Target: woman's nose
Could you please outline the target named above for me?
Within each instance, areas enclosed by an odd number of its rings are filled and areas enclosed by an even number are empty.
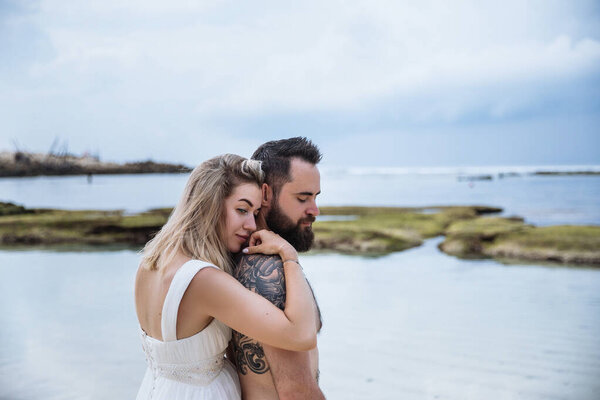
[[[255,231],[256,229],[256,222],[255,217],[253,214],[249,214],[251,215],[247,218],[246,218],[243,228],[250,231]]]

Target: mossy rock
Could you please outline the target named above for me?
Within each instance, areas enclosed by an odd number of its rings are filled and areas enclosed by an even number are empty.
[[[463,207],[455,207],[399,208],[395,207],[321,207],[321,214],[325,216],[354,216],[349,220],[342,220],[318,221],[312,226],[316,236],[315,249],[328,249],[346,253],[376,254],[385,254],[396,251],[400,251],[421,245],[424,239],[441,235],[450,224],[456,221],[473,219],[482,214],[502,211],[497,208],[481,206]]]
[[[569,264],[600,265],[600,226],[560,226],[538,227],[527,225],[518,220],[507,218],[480,218],[472,220],[456,222],[450,225],[446,232],[446,239],[438,247],[447,254],[469,259],[474,257],[534,261]]]
[[[482,217],[466,220],[462,220],[451,223],[445,231],[445,235],[450,238],[475,237],[485,240],[490,240],[501,234],[511,232],[520,231],[527,227],[521,219],[497,217]]]
[[[315,241],[313,249],[318,250],[330,250],[350,254],[363,254],[367,255],[386,254],[396,251],[401,251],[413,247],[419,246],[422,242],[421,238],[408,231],[392,230],[382,230],[354,229],[351,227],[345,229],[337,227],[331,228],[323,227],[316,223],[314,229],[315,235]]]
[[[94,245],[109,244],[120,244],[143,245],[158,231],[168,218],[163,211],[154,211],[128,216],[124,216],[121,211],[77,210],[77,211],[42,209],[34,209],[24,214],[16,214],[0,217],[0,243],[5,245],[26,244],[34,245],[43,244],[51,245],[56,244],[90,244]]]
[[[482,257],[482,242],[477,238],[464,238],[446,238],[443,242],[438,245],[438,248],[445,253],[451,255],[456,256],[462,258],[471,258],[479,256]]]
[[[525,224],[522,219],[481,216],[502,211],[498,208],[479,206],[457,207],[440,207],[421,208],[365,207],[325,207],[321,209],[323,215],[354,216],[349,220],[316,221],[313,227],[315,234],[315,249],[365,255],[379,255],[403,250],[421,245],[424,239],[445,234],[447,238],[439,246],[442,251],[460,257],[489,257],[525,260],[600,265],[600,226],[571,226],[535,227]],[[133,215],[124,215],[123,211],[29,209],[10,203],[0,203],[0,240],[0,244],[29,246],[36,245],[94,245],[111,246],[118,245],[143,246],[167,221],[172,209],[168,208],[156,209]]]
[[[399,251],[420,245],[425,238],[440,235],[453,221],[476,218],[481,212],[486,212],[487,208],[467,207],[406,208],[381,207],[325,207],[321,210],[324,215],[352,215],[355,219],[338,221],[319,221],[314,224],[315,240],[315,249],[328,250],[353,254],[376,255]],[[0,216],[0,243],[9,244],[82,244],[103,245],[128,244],[139,246],[147,242],[167,221],[172,208],[161,208],[133,215],[124,215],[122,211],[106,211],[90,210],[76,211],[45,209],[18,209],[19,213]]]
[[[7,202],[0,202],[0,216],[11,215],[16,215],[30,213],[33,211],[27,209],[24,207],[13,203]]]
[[[454,221],[448,226],[444,233],[446,237],[444,241],[438,245],[439,249],[448,254],[464,258],[485,257],[484,250],[486,243],[491,242],[500,235],[511,232],[520,231],[528,227],[521,219],[498,217],[481,217]]]
[[[483,253],[488,256],[499,258],[506,258],[539,261],[551,261],[569,264],[581,264],[600,265],[600,226],[582,226],[562,225],[564,226],[530,227],[521,231],[509,232],[501,235],[492,243],[485,246]]]

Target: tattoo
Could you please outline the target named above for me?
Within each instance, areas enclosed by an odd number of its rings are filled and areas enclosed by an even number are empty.
[[[280,309],[284,310],[286,297],[283,264],[279,256],[271,256],[260,254],[242,255],[237,259],[233,275],[240,283],[250,290],[264,297]],[[270,370],[262,345],[257,341],[233,330],[232,340],[237,370],[241,375],[246,375],[249,370],[257,374],[264,374]],[[319,323],[319,332],[322,324],[320,310],[317,303]],[[319,376],[319,371],[317,371],[317,383]],[[311,293],[313,288],[309,285]]]
[[[265,358],[265,354],[263,348],[259,343],[236,331],[234,331],[232,336],[235,356],[235,364],[238,370],[241,374],[246,375],[248,369],[258,374],[262,374],[270,370]]]
[[[285,277],[283,269],[283,264],[278,256],[266,256],[259,253],[254,255],[242,256],[234,273],[234,277],[248,289],[261,295],[278,307],[283,310],[285,305]]]
[[[285,278],[281,259],[277,256],[268,256],[260,254],[253,255],[242,255],[237,261],[233,276],[248,289],[264,297],[276,306],[283,310],[285,306]],[[246,375],[249,370],[257,374],[264,374],[270,370],[262,345],[258,342],[234,330],[232,338],[237,369],[240,374]]]

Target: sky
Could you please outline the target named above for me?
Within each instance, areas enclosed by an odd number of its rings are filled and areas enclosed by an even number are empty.
[[[75,154],[94,153],[104,160],[125,161],[153,159],[194,165],[216,154],[230,152],[248,156],[264,141],[294,136],[310,137],[324,152],[324,166],[427,166],[600,164],[600,3],[596,1],[519,0],[491,1],[256,1],[252,2],[172,0],[94,1],[54,0],[0,0],[0,150],[49,151],[53,143]]]

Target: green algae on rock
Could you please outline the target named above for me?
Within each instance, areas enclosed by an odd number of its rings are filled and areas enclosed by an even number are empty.
[[[348,254],[376,256],[420,246],[425,239],[443,235],[445,239],[438,247],[449,255],[466,258],[489,258],[574,264],[600,265],[600,226],[565,226],[535,227],[524,223],[522,218],[489,216],[502,210],[498,208],[481,206],[436,206],[421,208],[378,207],[322,207],[320,219],[314,223],[315,241],[313,248],[318,251],[331,251]],[[29,209],[10,203],[0,203],[0,245],[9,246],[81,246],[87,249],[91,246],[128,246],[139,249],[164,225],[173,209],[169,208],[156,209],[133,215],[126,215],[123,211]]]
[[[600,265],[600,226],[557,226],[537,227],[526,224],[520,218],[481,218],[464,221],[458,221],[450,225],[445,233],[446,239],[438,246],[445,253],[463,258],[486,258],[507,259],[527,261],[538,261],[568,264]]]
[[[344,253],[370,255],[386,254],[391,252],[403,250],[421,245],[424,239],[442,235],[449,224],[454,221],[475,218],[480,215],[502,211],[498,208],[481,206],[459,207],[440,207],[421,208],[379,207],[321,207],[321,215],[325,217],[332,216],[353,216],[353,219],[331,220],[318,221],[312,226],[315,233],[315,241],[314,250],[331,250]]]
[[[475,206],[467,207],[394,208],[390,207],[325,207],[321,209],[323,216],[352,216],[351,219],[317,221],[314,225],[316,250],[326,250],[352,254],[379,255],[402,250],[420,245],[425,238],[441,235],[450,223],[458,220],[475,218],[479,215],[500,211],[497,208]],[[126,244],[138,247],[146,243],[162,226],[167,220],[172,208],[157,209],[134,215],[126,215],[121,211],[100,211],[96,210],[76,211],[44,209],[28,209],[14,205],[5,205],[5,209],[13,209],[16,214],[0,216],[0,244],[9,245],[33,245],[82,244],[91,245]]]
[[[31,210],[27,210],[25,207],[11,203],[5,202],[0,202],[0,216],[9,215],[23,214],[32,212]]]
[[[134,215],[126,215],[121,211],[80,210],[76,211],[45,209],[24,209],[23,213],[0,216],[0,245],[41,245],[74,244],[99,245],[114,244],[129,244],[133,246],[140,246],[147,242],[161,227],[169,216],[160,210],[154,210]]]
[[[562,225],[563,226],[528,227],[520,231],[515,231],[508,234],[499,235],[497,239],[485,247],[485,255],[497,258],[504,258],[534,261],[544,261],[568,264],[600,265],[600,226],[582,226]]]

